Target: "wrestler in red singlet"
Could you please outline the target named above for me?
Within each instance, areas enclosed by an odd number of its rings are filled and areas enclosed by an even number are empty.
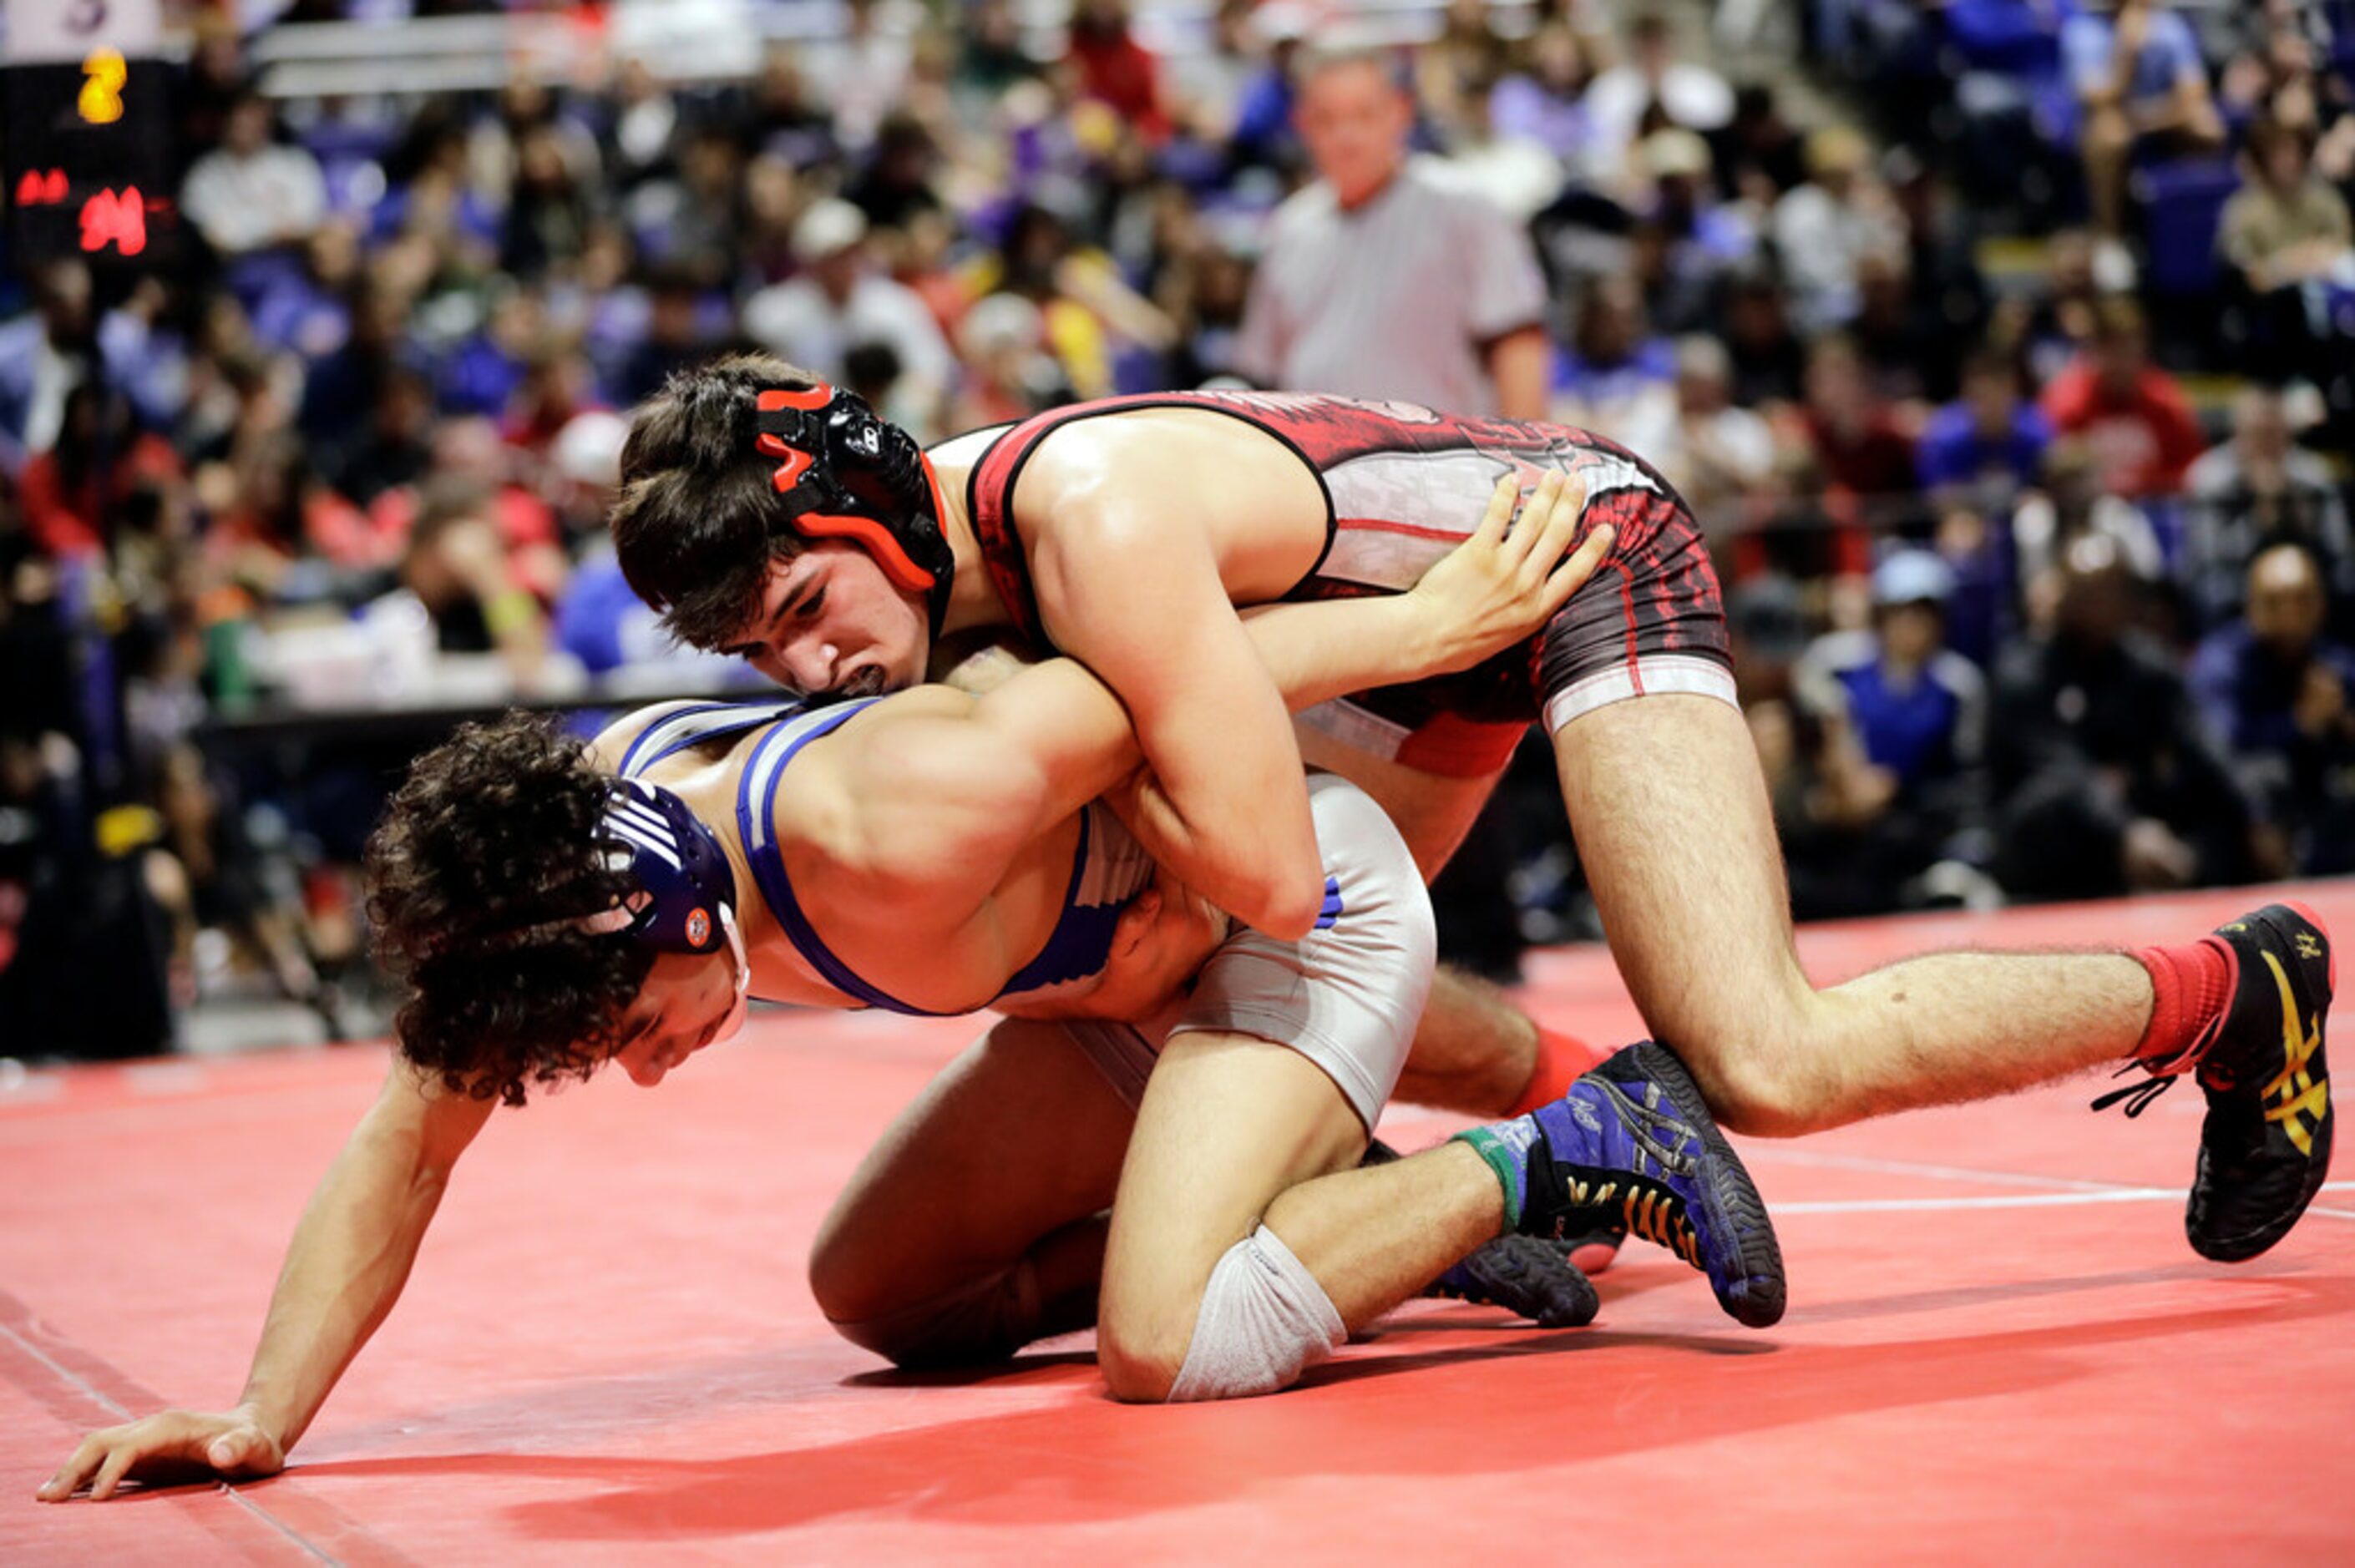
[[[1301,720],[1347,744],[1431,773],[1481,778],[1501,769],[1529,724],[1542,715],[1550,732],[1603,703],[1651,691],[1697,692],[1732,700],[1733,688],[1718,583],[1691,514],[1658,472],[1619,444],[1578,429],[1443,414],[1412,404],[1300,394],[1188,391],[1103,399],[1039,414],[1000,433],[971,469],[967,510],[990,577],[1012,620],[1026,635],[1046,641],[1013,518],[1013,494],[1028,459],[1048,435],[1076,420],[1145,408],[1197,408],[1229,415],[1279,440],[1318,475],[1327,503],[1328,545],[1315,567],[1284,597],[1297,599],[1403,590],[1475,527],[1499,475],[1518,469],[1530,485],[1549,467],[1577,472],[1588,489],[1582,529],[1608,522],[1617,532],[1610,560],[1532,643],[1462,673],[1365,693],[1305,713]]]

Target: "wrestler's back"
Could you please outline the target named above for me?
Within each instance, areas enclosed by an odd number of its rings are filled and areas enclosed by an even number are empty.
[[[1498,477],[1514,471],[1531,487],[1547,468],[1579,471],[1591,499],[1616,492],[1665,493],[1657,476],[1623,448],[1575,428],[1444,414],[1415,405],[1314,394],[1193,391],[1103,399],[1043,414],[978,442],[962,438],[935,452],[936,465],[962,472],[971,520],[992,577],[1022,630],[1040,633],[1028,560],[1040,538],[1092,484],[1108,495],[1178,496],[1209,537],[1231,599],[1245,605],[1307,592],[1402,590],[1475,528]]]
[[[795,765],[795,789],[779,792],[768,853],[779,856],[811,923],[835,955],[873,986],[928,1012],[955,1013],[988,1006],[1024,961],[1045,946],[1062,918],[1082,825],[1077,815],[1056,824],[1016,850],[981,903],[912,895],[845,870],[856,862],[858,823],[828,789],[828,755],[821,747]],[[759,730],[712,737],[638,769],[639,775],[673,790],[717,833],[737,875],[739,920],[752,969],[751,993],[764,1001],[827,1007],[860,1007],[868,1003],[822,978],[780,925],[760,891],[738,821],[744,772],[753,762]],[[597,745],[602,761],[613,768],[647,726],[677,709],[666,705],[632,715],[601,733]],[[919,690],[892,699],[899,711],[925,701],[962,702],[954,694]]]

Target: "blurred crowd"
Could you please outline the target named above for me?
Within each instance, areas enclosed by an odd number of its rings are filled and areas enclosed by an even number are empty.
[[[240,715],[671,689],[727,675],[665,643],[614,569],[602,530],[627,409],[683,365],[756,345],[847,385],[927,440],[1113,392],[1300,380],[1278,293],[1292,256],[1401,170],[1484,215],[1460,270],[1495,298],[1528,266],[1527,318],[1494,321],[1469,401],[1593,428],[1654,461],[1689,499],[1717,551],[1749,711],[1806,917],[2337,872],[2355,862],[2355,571],[2345,483],[2355,437],[2355,9],[2320,0],[1812,0],[1656,9],[1571,0],[1411,11],[1232,0],[1181,10],[1082,0],[1051,29],[1006,0],[841,1],[818,37],[770,44],[749,79],[683,79],[613,47],[591,82],[516,77],[484,94],[265,92],[248,6],[180,9],[189,43],[174,107],[184,246],[167,268],[0,261],[0,1020],[38,1020],[80,932],[144,930],[168,1013],[223,965],[250,969],[330,1017],[362,925],[347,872],[384,779],[233,743]],[[1551,804],[1497,825],[1478,874],[1510,891],[1518,936],[1580,930],[1573,854]],[[1413,310],[1355,322],[1350,392],[1412,397]],[[1369,99],[1302,101],[1333,40],[1369,19],[1421,40],[1356,59]],[[410,11],[300,0],[273,26]],[[595,37],[606,11],[554,8]]]

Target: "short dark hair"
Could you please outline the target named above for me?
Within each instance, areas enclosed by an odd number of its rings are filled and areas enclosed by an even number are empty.
[[[759,393],[771,389],[805,390],[820,384],[818,378],[771,355],[739,354],[676,373],[634,413],[621,457],[621,489],[609,523],[619,565],[632,589],[659,613],[666,628],[685,643],[709,650],[725,649],[757,614],[771,562],[793,559],[804,547],[803,536],[783,521],[773,482],[777,461],[757,452]]]
[[[605,909],[635,886],[626,871],[609,867],[600,830],[611,796],[611,779],[593,764],[582,741],[564,735],[546,717],[514,714],[489,724],[469,724],[415,763],[369,840],[365,859],[378,962],[405,988],[395,1023],[398,1049],[453,1092],[521,1106],[528,1085],[586,1077],[613,1053],[621,1018],[641,989],[653,960],[652,948],[616,935],[585,932],[577,919]]]

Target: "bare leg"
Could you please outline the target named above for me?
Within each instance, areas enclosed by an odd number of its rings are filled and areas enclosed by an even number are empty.
[[[1431,994],[1394,1095],[1397,1100],[1477,1116],[1500,1116],[1516,1104],[1539,1067],[1538,1026],[1497,988],[1452,967],[1442,966],[1435,971]]]
[[[1246,1035],[1199,1032],[1178,1035],[1165,1045],[1146,1090],[1115,1200],[1103,1279],[1098,1346],[1106,1383],[1118,1399],[1153,1402],[1167,1397],[1187,1359],[1204,1292],[1222,1255],[1253,1231],[1277,1194],[1304,1181],[1353,1166],[1365,1150],[1366,1130],[1340,1088],[1307,1058],[1286,1047]],[[1401,1293],[1419,1287],[1455,1259],[1451,1255],[1406,1283]]]
[[[1093,1320],[1105,1222],[1133,1119],[1127,1104],[1058,1025],[1006,1020],[952,1064],[894,1123],[866,1158],[821,1226],[810,1264],[811,1286],[822,1310],[851,1338],[903,1364],[975,1361],[1008,1354],[1030,1339],[1085,1327]]]
[[[1499,1234],[1505,1219],[1501,1190],[1495,1175],[1467,1144],[1451,1142],[1391,1165],[1336,1172],[1291,1188],[1270,1204],[1264,1220],[1322,1285],[1346,1325],[1355,1330],[1417,1292],[1421,1284]]]
[[[1795,959],[1785,875],[1748,727],[1733,707],[1710,698],[1667,694],[1613,705],[1576,719],[1555,736],[1564,795],[1617,963],[1651,1029],[1685,1056],[1721,1121],[1739,1130],[1789,1137],[1891,1111],[1998,1094],[2123,1058],[2137,1045],[2154,997],[2143,966],[2121,953],[1949,953],[1906,960],[1823,992],[1812,988]]]

